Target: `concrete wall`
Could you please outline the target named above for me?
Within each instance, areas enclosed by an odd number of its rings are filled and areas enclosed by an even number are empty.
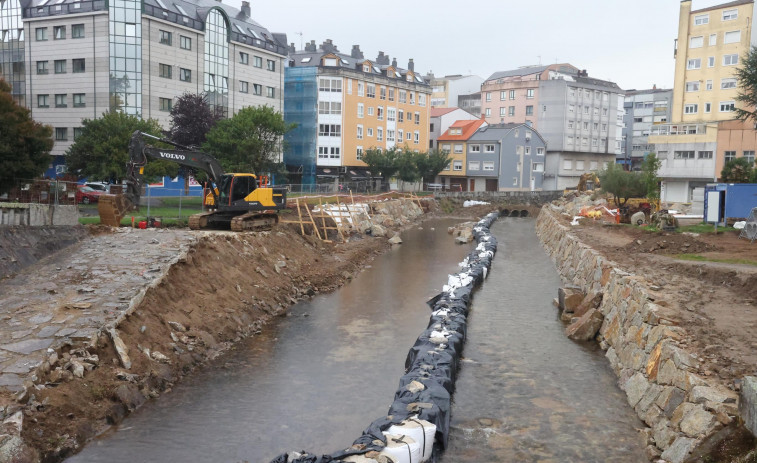
[[[503,202],[513,204],[524,204],[541,205],[562,197],[564,191],[502,191],[496,192],[476,191],[474,192],[438,192],[433,195],[437,199],[448,198],[462,200],[470,199],[486,201],[492,201]]]
[[[78,225],[79,214],[77,206],[72,206],[36,204],[0,203],[0,226],[13,226],[17,225],[28,226],[71,226]]]
[[[645,430],[650,445],[655,445],[662,453],[662,458],[673,463],[682,463],[695,447],[738,414],[736,393],[711,378],[705,379],[696,374],[698,361],[679,341],[685,339],[686,331],[678,326],[666,308],[654,303],[642,279],[621,270],[615,263],[580,241],[557,217],[561,211],[558,206],[548,205],[543,207],[537,221],[537,233],[564,279],[587,292],[600,292],[604,294],[600,309],[604,317],[598,340],[619,380],[619,385],[625,392],[629,403],[650,429]]]
[[[89,234],[84,226],[44,227],[8,226],[0,226],[0,280],[21,270],[37,262],[47,256],[79,241]]]

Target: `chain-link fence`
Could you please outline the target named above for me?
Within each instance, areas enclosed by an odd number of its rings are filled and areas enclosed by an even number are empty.
[[[51,204],[69,205],[76,204],[81,199],[77,197],[77,182],[73,181],[52,180],[42,179],[21,179],[16,186],[0,196],[0,202]]]

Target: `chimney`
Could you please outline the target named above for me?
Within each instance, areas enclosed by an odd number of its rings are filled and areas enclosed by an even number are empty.
[[[333,43],[332,39],[326,39],[321,46],[322,50],[327,53],[335,52],[339,52],[337,48]]]
[[[305,46],[305,51],[310,52],[316,52],[316,48],[315,41],[311,39],[310,43],[306,43]]]
[[[289,47],[288,49],[289,53],[295,53],[296,51],[295,44],[296,43],[292,42]]]
[[[393,58],[392,61],[391,65],[395,68],[397,68],[397,62],[396,58]]]
[[[386,65],[390,64],[389,56],[385,55],[383,51],[379,51],[379,54],[376,59],[376,63],[380,65]]]
[[[413,71],[414,71],[414,62],[412,58],[410,58],[408,64],[408,70]]]
[[[241,11],[245,16],[249,18],[251,14],[250,2],[248,1],[243,0],[242,3]]]
[[[352,58],[359,59],[363,59],[364,57],[363,53],[360,49],[359,45],[353,45],[352,49],[350,54]]]
[[[653,84],[653,90],[656,90],[657,89],[656,84]]]

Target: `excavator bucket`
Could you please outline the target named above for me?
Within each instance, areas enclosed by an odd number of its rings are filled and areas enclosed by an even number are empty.
[[[120,226],[120,222],[132,207],[131,203],[123,194],[114,195],[109,194],[105,195],[100,195],[98,202],[98,211],[100,218],[100,224],[107,225],[116,227]]]

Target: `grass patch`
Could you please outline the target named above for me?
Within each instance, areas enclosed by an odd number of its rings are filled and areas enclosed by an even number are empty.
[[[715,226],[710,224],[704,223],[699,224],[679,227],[678,230],[680,232],[685,232],[702,234],[715,233]],[[723,226],[717,228],[717,232],[736,231],[736,229],[732,227],[721,227]]]
[[[679,254],[674,257],[684,260],[707,262],[713,262],[735,264],[741,264],[748,265],[757,266],[757,261],[746,259],[723,259],[706,257],[701,255],[695,254]]]
[[[190,207],[200,209],[202,205],[203,198],[199,196],[191,196],[187,197],[168,197],[160,198],[163,207],[173,207],[178,208],[181,203],[182,209],[185,207]]]

